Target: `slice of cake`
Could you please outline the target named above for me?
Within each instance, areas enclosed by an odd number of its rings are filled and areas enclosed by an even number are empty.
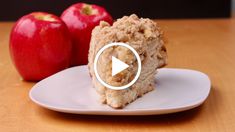
[[[130,103],[143,95],[148,92],[153,90],[155,86],[154,82],[157,69],[165,65],[167,56],[166,51],[162,37],[162,33],[159,28],[155,22],[149,19],[138,18],[135,14],[130,16],[126,16],[114,22],[112,26],[105,22],[100,22],[100,25],[94,28],[92,32],[92,36],[90,44],[89,55],[89,61],[88,65],[93,85],[97,91],[101,98],[102,103],[105,103],[114,108],[122,108],[126,105]],[[137,81],[130,88],[122,90],[114,90],[104,87],[97,79],[94,72],[94,60],[97,53],[102,47],[113,42],[121,42],[125,43],[129,45],[135,49],[139,55],[141,59],[142,67],[141,73]],[[137,67],[137,60],[130,51],[122,47],[114,47],[107,50],[101,54],[97,64],[98,66],[98,72],[100,76],[103,80],[109,84],[113,85],[118,86],[124,85],[132,80],[136,73]],[[118,74],[113,77],[111,75],[111,60],[110,58],[114,55],[119,59],[128,64],[131,67],[127,69]]]

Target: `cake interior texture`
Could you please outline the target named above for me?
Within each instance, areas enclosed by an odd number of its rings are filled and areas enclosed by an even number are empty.
[[[156,22],[153,21],[147,18],[140,18],[134,14],[130,16],[125,16],[119,19],[111,25],[107,23],[102,21],[99,26],[97,26],[93,29],[92,34],[90,45],[88,60],[89,60],[88,66],[92,81],[94,87],[100,96],[101,103],[105,103],[114,108],[122,108],[148,92],[154,90],[155,86],[155,74],[157,73],[157,69],[166,65],[167,61],[167,55],[166,50],[163,39],[163,34]],[[97,79],[94,72],[94,60],[97,53],[102,47],[113,42],[122,42],[128,44],[136,50],[140,57],[142,66],[140,75],[137,81],[130,87],[126,89],[122,90],[114,90],[107,88],[100,83]],[[122,86],[128,83],[135,77],[138,66],[137,60],[132,52],[126,48],[119,46],[114,46],[104,51],[100,56],[98,60],[97,66],[98,72],[101,78],[107,83],[114,86]],[[112,64],[111,57],[114,56],[129,65],[130,67],[114,76],[111,76]]]

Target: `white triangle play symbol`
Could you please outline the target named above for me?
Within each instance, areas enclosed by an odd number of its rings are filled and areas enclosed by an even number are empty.
[[[116,76],[115,75],[129,67],[130,66],[125,63],[121,61],[115,57],[112,56],[112,76]]]

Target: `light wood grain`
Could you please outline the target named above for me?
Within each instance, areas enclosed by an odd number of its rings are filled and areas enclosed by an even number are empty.
[[[169,58],[169,63],[168,67],[186,68],[199,70],[208,74],[212,81],[212,90],[207,100],[202,106],[192,110],[175,114],[156,116],[127,117],[121,116],[90,116],[66,114],[54,112],[40,107],[34,104],[28,97],[28,92],[34,83],[25,82],[21,80],[10,59],[8,48],[9,33],[13,23],[5,22],[0,22],[0,110],[0,132],[17,131],[38,132],[83,131],[161,131],[173,131],[180,132],[184,131],[188,132],[195,131],[195,132],[204,131],[214,132],[218,131],[235,131],[235,44],[235,19],[211,19],[209,20],[162,20],[158,21],[164,31],[168,42],[167,47]]]

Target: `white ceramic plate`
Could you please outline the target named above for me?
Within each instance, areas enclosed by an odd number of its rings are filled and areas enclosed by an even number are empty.
[[[186,110],[194,108],[198,106],[203,103],[209,94],[211,85],[208,77],[206,74],[196,71],[192,70],[180,69],[164,68],[160,69],[156,77],[157,86],[155,90],[146,94],[132,103],[128,105],[123,109],[119,109],[117,110],[110,107],[99,102],[99,99],[97,94],[91,83],[91,79],[89,76],[87,66],[80,66],[64,70],[41,81],[34,86],[31,90],[29,94],[32,101],[41,106],[55,111],[78,114],[108,115],[140,115],[163,114],[177,112]]]

